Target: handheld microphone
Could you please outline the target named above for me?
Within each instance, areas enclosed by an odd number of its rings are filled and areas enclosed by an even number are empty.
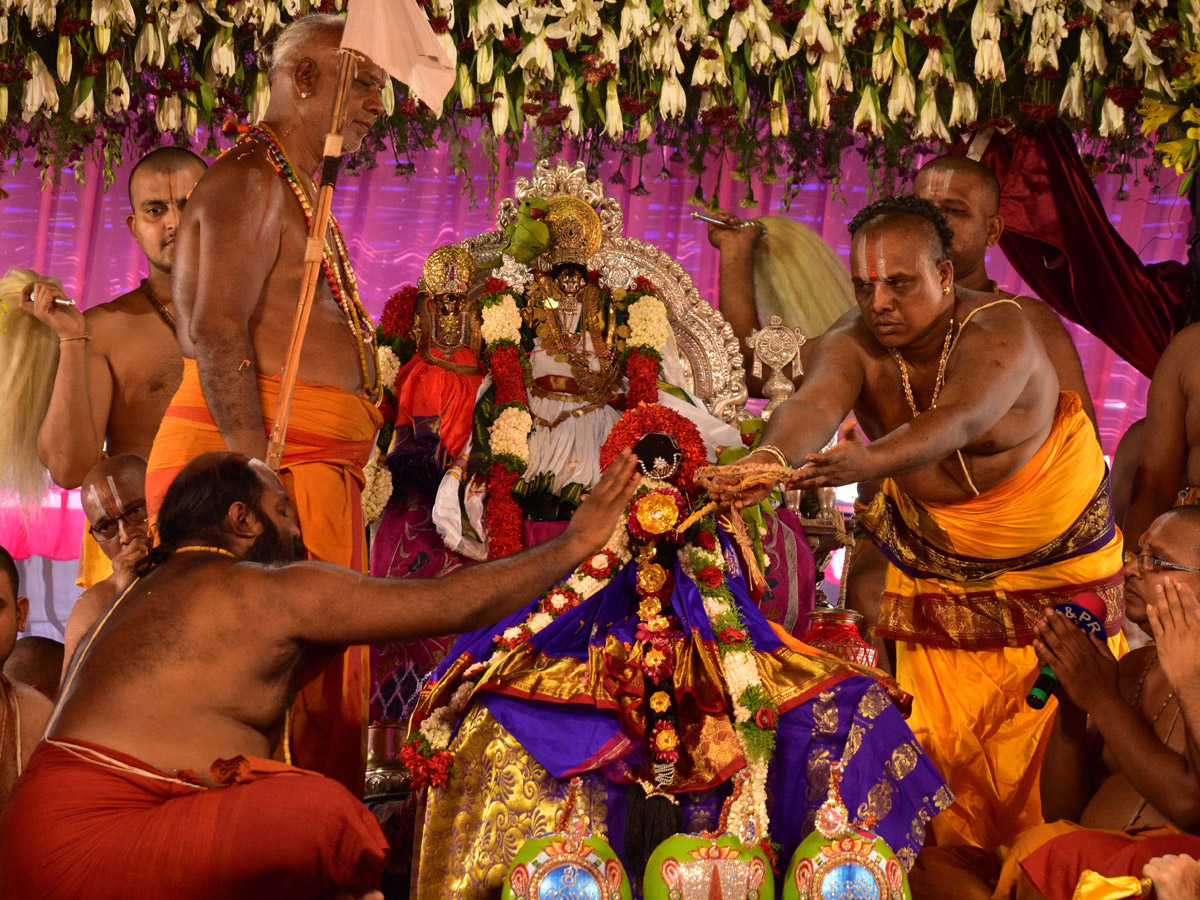
[[[1053,608],[1066,616],[1069,621],[1087,634],[1093,635],[1102,640],[1105,636],[1104,620],[1106,615],[1106,608],[1102,599],[1095,592],[1082,592],[1074,597],[1071,601],[1058,604]],[[1043,665],[1033,686],[1026,698],[1027,705],[1034,709],[1042,709],[1059,684],[1058,678],[1049,665]]]

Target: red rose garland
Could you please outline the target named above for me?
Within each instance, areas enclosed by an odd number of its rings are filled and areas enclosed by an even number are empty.
[[[409,285],[397,292],[387,301],[380,319],[379,328],[387,338],[409,339],[412,331],[415,319],[415,310],[418,293],[416,286]]]
[[[708,463],[707,450],[696,426],[680,414],[655,402],[635,407],[630,406],[613,428],[601,449],[600,458],[601,469],[605,470],[626,447],[632,448],[641,437],[652,432],[662,432],[672,435],[683,454],[679,472],[673,480],[683,492],[688,493],[695,490],[694,476],[696,471]]]

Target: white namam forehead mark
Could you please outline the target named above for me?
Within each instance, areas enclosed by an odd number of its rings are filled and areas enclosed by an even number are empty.
[[[935,167],[929,175],[927,193],[928,198],[933,201],[943,198],[951,191],[953,181],[956,171],[948,166]]]
[[[125,506],[113,476],[109,474],[106,479],[108,485],[113,499],[116,505],[117,512],[122,515],[125,513]]]
[[[852,264],[853,274],[861,280],[872,282],[886,281],[888,276],[882,248],[882,244],[875,229],[869,228],[861,233],[861,239],[854,246],[852,252]]]

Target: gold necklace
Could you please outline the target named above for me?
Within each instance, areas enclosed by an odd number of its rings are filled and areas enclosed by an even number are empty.
[[[176,334],[176,327],[174,315],[155,295],[150,287],[148,279],[144,278],[140,283],[141,289],[156,311],[171,331]]]
[[[945,338],[930,403],[929,410],[935,408],[938,395],[944,382],[945,370],[950,352],[954,329],[954,320],[952,316]],[[905,396],[914,418],[920,415],[920,411],[915,403],[906,362],[896,348],[889,348],[892,355],[899,367]]]
[[[236,559],[236,555],[230,551],[220,547],[203,545],[186,545],[175,549],[173,553],[177,554],[187,552],[207,552],[221,555]]]

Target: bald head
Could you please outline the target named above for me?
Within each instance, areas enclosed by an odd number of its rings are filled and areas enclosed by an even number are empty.
[[[980,213],[989,216],[996,215],[999,209],[1000,185],[994,173],[986,166],[965,156],[945,155],[933,159],[920,169],[913,189],[917,195],[936,203],[942,197],[953,192],[978,192],[977,197]]]
[[[207,167],[206,161],[186,147],[176,146],[165,146],[156,149],[143,156],[130,172],[127,188],[130,206],[135,209],[144,198],[139,196],[141,189],[148,183],[147,176],[169,176],[174,173],[192,171],[196,175],[192,180],[193,185]]]
[[[3,668],[3,673],[12,679],[32,686],[53,702],[57,698],[64,657],[64,644],[56,640],[38,636],[27,636],[17,640]]]
[[[93,535],[109,558],[124,546],[136,540],[145,541],[148,536],[145,493],[146,462],[137,456],[132,454],[118,454],[99,463],[90,470],[81,486],[81,501]]]
[[[0,594],[6,589],[10,590],[13,598],[19,595],[20,582],[19,575],[14,559],[8,550],[0,545]]]
[[[1161,549],[1179,554],[1179,558],[1171,560],[1190,565],[1200,565],[1200,506],[1180,506],[1167,511],[1157,518],[1151,527],[1157,534]]]

